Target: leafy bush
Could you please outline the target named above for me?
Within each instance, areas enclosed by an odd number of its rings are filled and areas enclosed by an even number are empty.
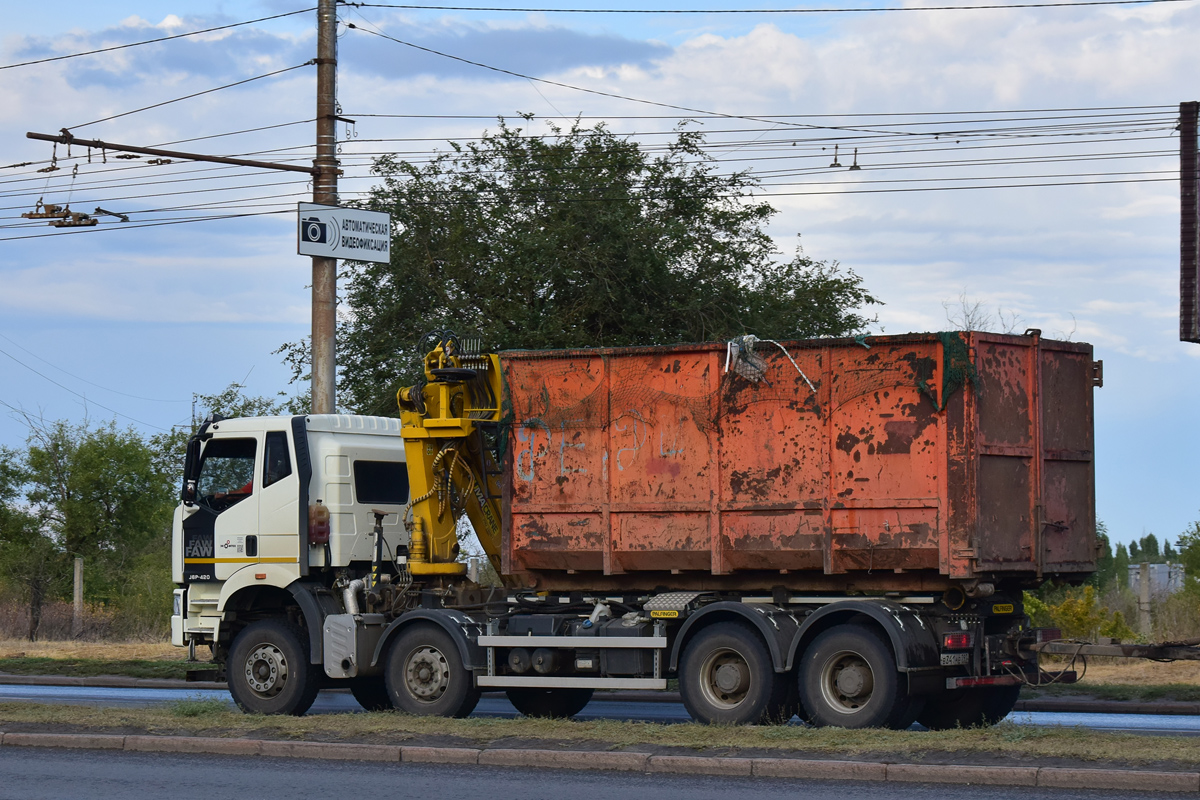
[[[1056,627],[1061,629],[1064,638],[1093,640],[1099,637],[1122,639],[1136,638],[1136,633],[1131,629],[1121,611],[1110,611],[1109,607],[1099,603],[1094,586],[1087,585],[1082,587],[1060,590],[1057,600],[1043,600],[1028,592],[1025,593],[1025,607],[1034,625],[1041,627]]]

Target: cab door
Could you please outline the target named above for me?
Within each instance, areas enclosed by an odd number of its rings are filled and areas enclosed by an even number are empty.
[[[204,448],[197,483],[195,504],[184,511],[187,515],[183,522],[184,538],[184,582],[228,579],[232,573],[250,563],[258,561],[257,546],[260,483],[256,467],[262,460],[262,434],[246,433],[211,439]]]
[[[261,488],[258,498],[258,557],[262,563],[298,564],[301,535],[299,530],[300,482],[287,431],[267,431],[264,438],[262,465],[258,472]]]

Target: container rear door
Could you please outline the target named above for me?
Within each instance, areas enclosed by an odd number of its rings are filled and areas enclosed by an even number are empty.
[[[1095,540],[1093,370],[1093,355],[1090,345],[1043,341],[1041,351],[1043,490],[1042,534],[1043,567],[1044,573],[1092,572],[1095,568]]]
[[[1089,345],[1044,340],[1034,337],[975,334],[977,379],[976,492],[978,513],[975,547],[980,572],[1046,573],[1091,571],[1094,567],[1094,472],[1093,468],[1092,351]]]

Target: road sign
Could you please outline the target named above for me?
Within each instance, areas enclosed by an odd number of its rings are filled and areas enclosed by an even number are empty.
[[[383,263],[390,262],[391,221],[389,214],[356,209],[307,203],[298,203],[298,254],[303,255]]]

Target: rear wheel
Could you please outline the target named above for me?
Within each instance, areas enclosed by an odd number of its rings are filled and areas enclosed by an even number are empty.
[[[375,677],[361,677],[352,679],[349,688],[356,701],[367,711],[380,711],[392,709],[391,700],[383,678],[375,675]]]
[[[992,725],[1000,721],[1012,711],[1019,697],[1020,685],[1014,686],[998,686],[951,690],[928,698],[925,708],[916,720],[930,730],[942,730]]]
[[[522,714],[528,717],[553,718],[569,718],[582,711],[592,698],[594,690],[590,688],[522,688],[506,689],[506,695],[514,707]]]
[[[764,643],[748,628],[733,622],[720,622],[700,631],[688,643],[682,657],[680,668],[680,691],[685,707],[695,720],[706,723],[735,724],[757,724],[764,721],[773,712],[778,713],[786,696],[780,693],[769,653]]]
[[[312,705],[320,689],[322,676],[310,664],[303,634],[296,628],[283,620],[259,620],[246,626],[234,639],[227,665],[229,691],[238,706],[248,713],[303,715]]]
[[[417,624],[401,633],[391,644],[385,670],[385,682],[392,705],[399,710],[412,714],[451,717],[464,717],[469,715],[479,700],[480,692],[474,685],[472,675],[462,663],[458,649],[448,633],[435,625]]]
[[[799,676],[800,698],[810,722],[815,725],[849,728],[881,728],[904,729],[911,725],[920,709],[921,699],[909,697],[902,687],[894,658],[887,644],[875,630],[861,625],[847,624],[832,628],[819,635],[804,654]]]

